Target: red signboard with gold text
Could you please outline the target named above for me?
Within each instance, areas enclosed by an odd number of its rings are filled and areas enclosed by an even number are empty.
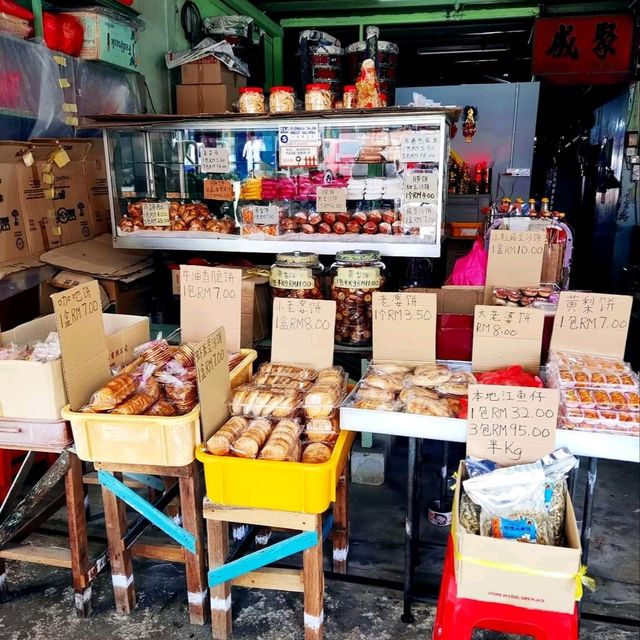
[[[536,21],[533,52],[533,74],[544,76],[549,81],[560,84],[595,84],[614,83],[623,81],[630,75],[634,37],[634,24],[632,15],[608,15],[604,16],[580,16],[540,18]]]

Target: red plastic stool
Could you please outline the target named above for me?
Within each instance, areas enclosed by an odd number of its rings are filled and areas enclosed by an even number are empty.
[[[579,620],[577,606],[573,614],[541,611],[508,605],[458,598],[455,578],[453,544],[453,540],[450,535],[447,547],[444,570],[441,585],[433,633],[433,640],[471,640],[474,629],[478,628],[510,634],[532,636],[537,640],[578,640]]]

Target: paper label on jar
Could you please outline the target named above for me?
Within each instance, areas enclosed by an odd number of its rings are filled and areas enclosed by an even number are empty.
[[[311,269],[299,268],[273,267],[270,274],[270,286],[274,288],[291,290],[302,289],[314,289],[315,283]]]
[[[142,212],[143,222],[145,226],[170,226],[170,215],[169,217],[170,206],[170,202],[155,202],[151,203],[142,203]]]
[[[334,287],[353,289],[376,289],[380,287],[381,283],[381,275],[379,267],[339,267],[333,282]]]
[[[272,225],[279,223],[278,207],[275,205],[264,206],[256,205],[253,208],[253,224],[259,224]]]

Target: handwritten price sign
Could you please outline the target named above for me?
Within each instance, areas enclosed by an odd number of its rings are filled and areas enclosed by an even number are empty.
[[[406,135],[402,141],[400,162],[424,163],[429,162],[438,162],[439,158],[440,144],[440,136],[439,132],[433,132],[429,133],[423,132]]]
[[[316,208],[318,212],[335,212],[337,213],[346,212],[347,208],[346,205],[347,189],[342,187],[338,188],[322,187],[318,187],[317,192],[317,201]]]
[[[264,224],[268,225],[277,224],[279,221],[278,207],[274,205],[263,206],[259,205],[255,205],[253,208],[253,220],[254,224]]]
[[[152,203],[142,203],[142,212],[143,222],[145,226],[170,226],[170,202],[154,202]]]
[[[229,153],[227,149],[223,147],[215,147],[211,148],[206,148],[202,149],[201,164],[201,170],[205,173],[229,173],[230,169],[229,158]]]
[[[438,201],[438,175],[434,172],[426,172],[424,173],[410,173],[406,175],[404,189],[404,203],[433,203]]]
[[[437,223],[437,205],[407,205],[402,215],[402,220],[406,228],[407,227],[435,227]]]
[[[555,389],[544,389],[525,387],[510,387],[486,385],[470,385],[469,390],[469,404],[467,446],[467,455],[492,460],[505,466],[532,462],[555,450],[556,430],[559,402],[559,391]]]
[[[227,180],[222,180],[204,179],[204,198],[209,200],[230,201],[234,200],[233,186],[231,182]]]

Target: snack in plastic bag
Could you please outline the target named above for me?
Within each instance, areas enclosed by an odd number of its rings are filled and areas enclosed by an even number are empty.
[[[463,481],[463,487],[473,502],[481,507],[480,518],[481,535],[530,543],[551,544],[546,532],[547,511],[545,503],[545,488],[546,480],[542,462],[538,461],[534,463],[503,468]]]
[[[548,517],[546,524],[545,538],[554,546],[559,546],[563,543],[566,508],[566,493],[567,487],[566,476],[575,466],[578,460],[565,448],[561,448],[542,458],[543,467],[546,479],[545,490],[545,501]]]
[[[174,407],[166,400],[157,400],[145,413],[145,415],[153,416],[168,417],[174,416],[176,412]]]
[[[61,349],[59,340],[59,336],[57,332],[50,332],[45,341],[36,341],[28,360],[40,362],[50,362],[59,359],[61,356]]]
[[[451,274],[446,283],[448,285],[471,286],[484,286],[486,282],[486,277],[488,257],[487,251],[484,248],[482,238],[477,238],[469,254],[457,260]]]
[[[269,460],[279,461],[290,460],[297,461],[300,454],[300,444],[299,437],[301,426],[297,420],[289,419],[283,419],[277,423],[263,448],[260,453],[259,458]]]
[[[198,402],[198,398],[197,385],[190,380],[185,380],[166,372],[157,376],[157,381],[162,384],[167,398],[172,404],[179,415],[183,415],[192,411]]]
[[[214,455],[227,455],[230,451],[232,443],[248,428],[249,421],[241,416],[233,416],[214,434],[212,435],[206,443],[206,447],[209,452]]]
[[[519,365],[515,365],[492,371],[476,374],[478,384],[491,385],[533,387],[542,388],[544,385],[539,376],[528,373]]]
[[[327,462],[330,460],[332,453],[332,449],[329,445],[322,443],[311,443],[305,447],[302,457],[302,462],[304,463],[319,464]]]
[[[107,384],[93,394],[93,395],[83,411],[96,412],[110,411],[114,409],[131,395],[136,392],[137,384],[136,378],[131,374],[125,373],[112,378]]]
[[[300,380],[314,380],[317,376],[317,371],[314,369],[289,365],[270,363],[264,363],[259,369],[258,374],[268,373],[270,375],[277,375],[284,376]]]
[[[231,450],[236,456],[246,458],[256,458],[259,452],[271,434],[273,427],[272,422],[264,418],[257,418],[250,422],[247,429],[232,445]]]

